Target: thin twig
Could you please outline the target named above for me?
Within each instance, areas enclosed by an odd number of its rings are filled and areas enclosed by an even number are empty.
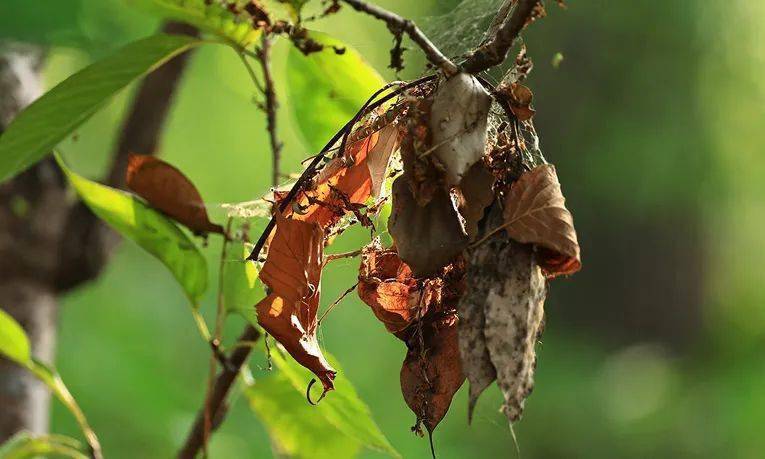
[[[356,289],[359,283],[357,281],[354,285],[349,288],[337,299],[331,304],[327,308],[320,318],[318,319],[317,323],[320,324],[324,319],[345,297]]]
[[[356,250],[342,253],[338,253],[328,254],[324,257],[324,261],[323,264],[325,265],[332,261],[340,259],[353,258],[360,255],[364,249],[362,248]]]
[[[225,368],[225,357],[220,349],[220,341],[225,315],[224,280],[224,273],[229,238],[225,237],[222,244],[219,267],[216,318],[213,338],[210,342],[211,350],[209,365],[207,392],[205,398],[205,414],[203,447],[204,455],[208,456],[208,442],[212,426],[212,420],[210,416],[210,398],[213,389],[216,371],[217,367],[216,362],[220,361]],[[230,234],[233,220],[230,216],[227,220],[225,234]]]
[[[264,84],[265,109],[267,121],[267,128],[269,135],[272,153],[272,184],[274,187],[278,186],[281,175],[280,165],[281,159],[281,152],[283,145],[279,140],[277,126],[277,113],[279,105],[276,94],[274,82],[271,69],[271,39],[265,34],[262,40],[262,44],[257,53],[263,74]]]
[[[218,375],[209,401],[211,425],[211,432],[215,430],[223,419],[227,408],[225,400],[239,373],[240,368],[245,364],[251,352],[252,346],[245,346],[234,349],[229,358],[229,367],[223,367]],[[204,435],[205,416],[203,409],[198,415],[178,456],[179,459],[194,459],[202,446]],[[260,332],[250,324],[239,338],[237,342],[254,342],[260,338]]]
[[[471,54],[462,65],[462,69],[467,72],[473,74],[481,72],[504,62],[510,49],[521,32],[533,17],[533,13],[540,0],[518,0],[517,5],[510,18],[504,21],[492,38],[482,44],[475,50]],[[498,16],[506,14],[501,7]]]
[[[425,34],[418,28],[414,22],[384,9],[361,0],[343,0],[356,10],[370,15],[385,22],[390,30],[399,37],[401,33],[405,33],[421,48],[429,62],[443,71],[446,76],[450,76],[458,73],[459,68],[435,46]]]

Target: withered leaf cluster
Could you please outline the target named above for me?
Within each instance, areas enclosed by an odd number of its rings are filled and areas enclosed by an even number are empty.
[[[516,82],[526,76],[516,71],[511,82],[502,83],[493,93],[510,118],[498,127],[495,138],[488,138],[487,127],[492,98],[479,79],[463,73],[411,92],[403,102],[401,154],[405,170],[394,182],[389,230],[395,244],[386,250],[375,246],[365,249],[359,276],[359,295],[389,331],[406,342],[408,351],[401,373],[402,393],[417,419],[430,433],[445,415],[453,396],[466,376],[470,383],[470,416],[481,393],[496,380],[505,398],[503,411],[512,423],[520,418],[525,400],[533,388],[533,375],[536,365],[535,344],[542,329],[547,279],[576,272],[581,266],[579,248],[571,214],[567,209],[553,165],[537,163],[541,153],[531,153],[524,132],[534,133],[531,89]]]
[[[338,233],[345,216],[365,226],[374,227],[370,215],[380,207],[369,202],[381,198],[383,183],[400,172],[393,182],[388,227],[394,245],[384,248],[376,240],[363,248],[358,280],[358,295],[384,327],[407,346],[399,380],[404,400],[416,416],[415,430],[432,432],[447,413],[453,397],[466,378],[470,384],[470,416],[481,393],[496,380],[504,396],[503,411],[511,423],[520,419],[526,397],[531,393],[536,362],[535,345],[543,328],[544,304],[549,279],[574,273],[581,268],[580,250],[571,214],[566,207],[555,168],[545,162],[530,135],[535,136],[531,90],[519,83],[531,67],[524,50],[518,60],[524,67],[494,89],[474,76],[461,73],[421,84],[406,92],[382,117],[378,112],[361,119],[361,126],[340,143],[341,148],[292,193],[275,190],[273,212],[275,230],[270,236],[260,278],[267,287],[267,296],[256,305],[259,324],[278,341],[295,360],[313,372],[323,384],[325,392],[333,389],[336,373],[322,353],[317,337],[324,249]],[[209,220],[200,193],[179,170],[153,157],[132,156],[128,170],[128,185],[151,205],[199,234],[224,231]],[[504,109],[507,119],[497,123],[489,136],[490,110],[495,101]],[[389,163],[398,150],[404,170],[391,173]]]

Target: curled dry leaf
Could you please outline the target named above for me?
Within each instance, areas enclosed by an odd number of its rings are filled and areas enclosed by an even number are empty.
[[[534,117],[535,111],[531,106],[533,99],[533,94],[529,88],[519,83],[503,83],[497,88],[500,94],[504,95],[510,106],[512,113],[521,121],[526,121]]]
[[[428,278],[414,278],[411,269],[399,257],[395,250],[382,248],[373,244],[364,249],[359,278],[359,297],[370,306],[375,314],[388,330],[407,344],[408,351],[400,375],[402,392],[407,404],[417,416],[417,428],[422,423],[431,433],[447,412],[453,396],[464,381],[459,355],[456,330],[457,318],[455,306],[465,289],[464,274],[464,262],[460,259],[442,269],[438,274]]]
[[[224,233],[223,227],[210,221],[201,195],[193,184],[183,173],[173,166],[153,156],[130,154],[126,175],[126,181],[129,188],[148,202],[151,206],[187,227],[196,234],[215,233]]]
[[[496,255],[497,270],[505,275],[504,281],[497,284],[490,290],[485,302],[485,319],[484,334],[490,358],[496,370],[497,380],[505,400],[502,410],[511,423],[517,421],[523,412],[524,402],[533,389],[533,374],[536,367],[535,345],[542,330],[544,313],[543,308],[546,292],[546,282],[536,261],[531,245],[512,242]]]
[[[386,180],[388,164],[392,154],[398,147],[399,141],[399,130],[397,124],[390,124],[379,131],[379,140],[371,150],[368,155],[367,160],[367,165],[371,179],[371,194],[374,198],[379,196],[383,183]]]
[[[289,219],[277,212],[276,217],[277,224],[275,233],[269,245],[268,256],[260,274],[261,280],[270,288],[270,294],[256,306],[260,325],[280,342],[295,360],[316,374],[323,383],[325,391],[333,389],[333,380],[336,373],[327,362],[320,349],[316,338],[323,250],[323,230],[315,223]]]
[[[493,187],[496,179],[486,164],[482,161],[478,161],[467,171],[460,184],[456,189],[456,193],[458,198],[458,208],[460,214],[464,220],[464,228],[470,240],[474,239],[478,231],[478,222],[483,218],[485,209],[489,206],[494,199]]]
[[[572,215],[565,206],[565,202],[554,166],[547,164],[537,167],[521,176],[511,187],[505,199],[504,220],[505,229],[511,238],[521,243],[531,243],[546,249],[538,251],[538,261],[548,279],[563,274],[572,274],[581,268],[580,251]]]
[[[363,250],[359,276],[358,292],[360,299],[370,306],[374,314],[385,326],[388,331],[395,334],[407,328],[413,321],[420,305],[417,280],[412,277],[411,269],[402,261],[394,250],[384,250],[373,245],[367,247]]]
[[[446,185],[453,186],[459,184],[463,176],[473,164],[477,162],[484,155],[487,135],[487,125],[488,115],[491,104],[491,97],[474,76],[464,73],[458,73],[440,84],[435,93],[431,111],[430,126],[432,141],[433,154],[445,169]]]
[[[430,320],[424,320],[420,327],[421,336],[413,336],[409,341],[407,354],[402,366],[400,377],[402,393],[407,404],[427,430],[432,433],[448,411],[453,397],[464,381],[458,346],[457,329],[457,315],[453,311],[439,314]]]
[[[365,203],[369,197],[378,193],[391,154],[398,145],[398,132],[395,125],[388,125],[381,130],[348,145],[345,154],[331,160],[314,179],[310,188],[299,194],[292,209],[301,209],[293,214],[293,218],[304,221],[314,222],[325,228],[332,226],[347,212]]]
[[[411,268],[416,277],[426,277],[440,272],[442,268],[450,263],[461,253],[468,243],[468,239],[462,228],[459,215],[448,191],[441,187],[434,189],[432,199],[424,206],[419,206],[412,192],[408,176],[405,174],[395,180],[392,192],[392,211],[389,221],[389,230],[401,257]]]

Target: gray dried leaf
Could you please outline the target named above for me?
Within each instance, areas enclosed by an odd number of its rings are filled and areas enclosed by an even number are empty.
[[[446,185],[453,186],[459,184],[466,171],[484,155],[487,135],[487,119],[492,99],[475,77],[460,72],[441,83],[435,93],[431,111],[430,126],[432,134],[433,155],[445,169]]]
[[[488,295],[493,286],[500,282],[502,274],[496,271],[497,238],[478,247],[471,255],[468,264],[466,279],[467,290],[458,304],[458,312],[460,319],[458,323],[459,347],[463,370],[469,382],[469,394],[468,421],[471,422],[474,409],[480,395],[496,378],[496,371],[490,357],[484,334],[485,322],[484,306]]]
[[[502,410],[511,423],[520,419],[526,398],[533,390],[533,375],[536,365],[535,345],[541,330],[544,313],[543,306],[546,295],[546,284],[540,268],[537,264],[531,246],[512,241],[496,258],[498,272],[505,272],[505,280],[491,288],[485,302],[485,320],[484,333],[491,360],[497,371],[497,380],[505,399]]]
[[[425,206],[419,206],[411,190],[409,177],[405,174],[395,180],[392,189],[392,211],[389,221],[389,230],[402,260],[409,265],[416,277],[427,277],[437,273],[466,248],[468,241],[467,235],[463,231],[459,216],[448,191],[440,187],[435,190],[431,199]]]

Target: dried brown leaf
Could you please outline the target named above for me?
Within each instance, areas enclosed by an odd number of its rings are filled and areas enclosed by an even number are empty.
[[[509,103],[511,110],[520,121],[526,121],[534,117],[535,111],[531,106],[533,99],[533,94],[528,87],[519,83],[514,82],[512,83],[503,83],[498,87],[498,92],[504,95]]]
[[[440,187],[434,190],[431,200],[424,206],[419,206],[412,193],[408,176],[406,174],[396,179],[393,185],[392,211],[389,221],[389,231],[395,242],[400,256],[411,268],[416,277],[427,277],[439,272],[464,250],[468,242],[467,236],[464,232],[457,212],[448,191]]]
[[[314,373],[322,383],[325,391],[334,390],[333,382],[336,372],[326,360],[319,346],[316,334],[317,321],[316,312],[318,305],[319,294],[318,292],[307,302],[291,302],[272,293],[256,305],[259,324],[284,347],[291,356],[300,364]]]
[[[153,156],[130,154],[128,161],[126,180],[128,187],[148,202],[151,206],[187,227],[196,234],[215,233],[223,234],[224,228],[210,221],[201,195],[191,181],[179,170],[173,166]]]
[[[358,295],[370,307],[375,315],[385,326],[388,331],[395,334],[407,328],[415,318],[420,304],[420,298],[417,280],[412,277],[411,271],[407,265],[403,263],[394,250],[384,250],[373,246],[364,250],[359,274]]]
[[[369,152],[367,159],[367,165],[371,179],[371,195],[375,197],[379,196],[382,185],[387,175],[387,169],[390,158],[393,152],[398,148],[399,140],[399,130],[397,124],[390,124],[379,131],[379,139]]]
[[[464,381],[458,347],[457,328],[458,317],[453,312],[439,315],[421,324],[421,336],[413,336],[408,344],[409,349],[401,369],[400,378],[403,396],[407,404],[426,428],[431,433],[447,413],[453,397]]]
[[[275,233],[269,245],[268,255],[259,277],[270,288],[270,294],[256,306],[259,324],[279,342],[280,342],[295,360],[316,374],[323,383],[325,390],[332,390],[335,372],[327,362],[318,345],[316,334],[318,325],[317,315],[320,297],[320,285],[323,256],[323,231],[316,223],[290,219],[278,212],[275,214],[277,224]]]
[[[512,185],[506,197],[504,214],[505,228],[510,237],[518,242],[534,244],[549,250],[539,252],[539,263],[548,278],[564,274],[572,274],[581,268],[580,251],[572,215],[565,206],[565,199],[562,193],[554,166],[546,164],[537,167],[531,171],[524,174]]]
[[[489,206],[494,199],[493,186],[496,180],[495,177],[483,161],[479,161],[472,166],[465,175],[456,191],[458,196],[458,207],[460,215],[463,217],[465,230],[470,240],[474,239],[478,231],[478,222],[483,218],[485,209]]]
[[[270,288],[272,292],[290,302],[299,302],[318,293],[321,274],[323,250],[323,231],[318,225],[314,223],[290,219],[278,212],[275,215],[277,223],[275,233],[269,245],[268,254],[266,261],[260,273],[260,279]]]

